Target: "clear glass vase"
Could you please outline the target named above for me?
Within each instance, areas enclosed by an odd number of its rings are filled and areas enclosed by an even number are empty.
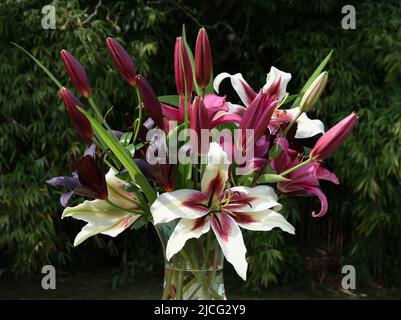
[[[167,243],[178,221],[171,221],[173,222],[161,224],[155,226],[162,244],[163,248],[165,264],[164,285],[162,297],[163,300],[226,300],[223,276],[223,268],[224,256],[222,251],[212,230],[202,236],[198,239],[194,238],[187,241],[184,247],[168,261],[166,259],[166,249]]]

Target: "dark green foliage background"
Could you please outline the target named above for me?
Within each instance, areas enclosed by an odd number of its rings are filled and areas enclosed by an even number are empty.
[[[162,260],[160,248],[152,228],[126,233],[118,238],[95,237],[73,250],[71,242],[82,225],[76,221],[60,221],[61,208],[58,202],[59,193],[45,185],[44,181],[52,176],[69,174],[69,159],[83,150],[80,140],[70,127],[55,86],[30,59],[10,45],[11,40],[22,45],[42,61],[67,86],[71,87],[58,54],[63,47],[78,57],[87,70],[98,103],[106,108],[114,106],[111,121],[115,128],[123,129],[127,127],[126,113],[133,113],[134,94],[115,70],[105,48],[105,37],[114,36],[121,40],[133,57],[140,72],[148,77],[158,94],[172,94],[175,89],[173,78],[173,49],[175,37],[181,33],[181,24],[186,23],[189,43],[193,48],[197,30],[202,24],[207,27],[214,58],[214,72],[241,72],[255,89],[262,86],[271,64],[293,74],[289,89],[291,93],[297,92],[317,65],[333,47],[334,53],[328,67],[329,85],[323,98],[311,115],[321,118],[329,127],[355,109],[360,116],[360,121],[352,136],[327,164],[338,176],[342,183],[340,187],[322,184],[330,203],[330,212],[323,219],[313,219],[309,213],[319,205],[314,198],[286,199],[286,209],[297,230],[296,239],[276,231],[268,233],[246,233],[250,271],[250,285],[256,287],[276,283],[290,283],[303,278],[307,271],[311,280],[327,273],[340,274],[342,264],[355,264],[359,283],[401,287],[401,190],[400,186],[401,136],[401,6],[398,1],[359,1],[354,3],[357,15],[356,30],[342,30],[341,25],[341,8],[350,1],[323,0],[317,1],[263,0],[237,1],[101,1],[56,1],[57,30],[41,29],[41,9],[48,1],[20,1],[2,0],[0,6],[0,274],[15,276],[37,272],[45,264],[54,264],[66,271],[95,268],[101,264],[118,268],[120,277],[159,268]],[[222,90],[232,102],[237,99],[226,84]]]

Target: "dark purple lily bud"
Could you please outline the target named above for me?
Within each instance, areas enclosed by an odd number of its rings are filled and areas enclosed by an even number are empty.
[[[131,86],[136,87],[136,69],[132,59],[121,44],[114,39],[109,36],[106,41],[107,47],[115,65],[121,74]]]
[[[212,71],[212,58],[210,45],[208,37],[205,29],[201,28],[199,31],[196,42],[195,51],[195,78],[197,83],[202,89],[206,89],[211,81]]]
[[[99,167],[94,158],[89,155],[85,155],[75,164],[79,182],[82,184],[74,189],[74,193],[96,199],[107,199],[108,195],[108,191],[105,176],[103,165],[100,163]]]
[[[208,152],[209,143],[207,143],[202,146],[202,141],[208,141],[209,131],[211,127],[208,114],[206,107],[202,98],[198,96],[196,96],[189,110],[190,129],[194,130],[190,134],[191,143],[194,148],[196,148],[197,152],[202,155]],[[207,137],[203,137],[201,136],[207,133]],[[208,131],[201,131],[206,129]]]
[[[189,57],[187,49],[185,44],[183,41],[182,37],[177,37],[175,45],[174,56],[174,65],[175,79],[177,91],[180,96],[183,97],[185,96],[185,87],[186,89],[186,94],[190,97],[193,90],[193,81],[192,66]]]
[[[142,99],[143,105],[145,109],[148,114],[159,128],[163,128],[164,127],[162,111],[161,106],[153,89],[149,83],[142,75],[138,75],[136,78],[139,91]]]
[[[67,51],[63,49],[60,54],[61,58],[64,63],[72,83],[80,92],[85,98],[89,98],[91,95],[91,91],[88,79],[86,72],[80,63],[72,54]]]
[[[85,116],[85,115],[80,112],[77,106],[83,107],[83,105],[67,88],[63,87],[60,92],[60,95],[65,106],[67,113],[74,128],[81,137],[86,143],[91,143],[94,133],[91,125],[89,121]]]

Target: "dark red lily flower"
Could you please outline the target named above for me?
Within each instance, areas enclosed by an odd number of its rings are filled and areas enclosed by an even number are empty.
[[[75,194],[95,199],[106,199],[108,196],[107,186],[105,177],[103,164],[97,165],[95,158],[96,145],[92,144],[87,148],[83,157],[76,161],[75,166],[75,170],[72,174],[72,176],[63,176],[55,177],[46,181],[49,185],[56,186],[62,186],[71,190],[62,194],[60,198],[60,202],[63,207],[66,207],[72,195]]]
[[[134,87],[136,87],[136,69],[133,61],[130,56],[119,42],[109,36],[106,40],[107,47],[115,65],[121,74],[126,80],[128,83]]]
[[[164,128],[163,117],[161,106],[153,89],[149,83],[142,75],[138,75],[136,78],[139,91],[142,99],[143,105],[145,109],[148,114],[159,128]]]
[[[101,164],[98,166],[94,158],[89,155],[84,155],[76,164],[76,168],[78,179],[81,184],[81,186],[75,188],[74,191],[77,195],[78,194],[96,199],[107,199],[108,194],[107,187],[103,165]]]
[[[177,37],[175,45],[174,56],[174,65],[175,79],[177,91],[180,96],[183,97],[185,96],[185,86],[186,88],[187,96],[190,97],[193,90],[193,79],[192,68],[187,49],[184,42],[183,43],[182,37]]]
[[[195,78],[198,85],[203,89],[207,88],[211,80],[212,72],[213,71],[211,50],[209,40],[205,29],[201,28],[199,31],[196,42],[195,51]]]
[[[89,98],[91,95],[91,91],[88,79],[86,72],[80,63],[72,54],[67,51],[63,49],[60,54],[63,62],[64,62],[66,68],[70,78],[73,84],[80,92],[85,98]]]
[[[355,112],[352,112],[351,114],[342,120],[322,135],[316,143],[310,154],[311,157],[315,160],[322,160],[326,158],[336,151],[337,149],[351,132],[356,124],[358,118]]]
[[[77,106],[83,107],[84,106],[67,88],[63,87],[60,92],[61,97],[68,115],[73,126],[77,132],[85,142],[90,143],[92,142],[93,135],[94,135],[92,127],[89,121],[85,116],[85,115],[80,112]]]

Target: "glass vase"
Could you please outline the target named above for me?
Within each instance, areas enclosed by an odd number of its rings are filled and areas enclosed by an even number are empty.
[[[162,299],[165,300],[226,300],[223,276],[223,269],[224,255],[212,230],[210,230],[199,238],[193,238],[188,240],[183,248],[168,261],[166,258],[166,249],[167,243],[178,221],[174,221],[167,223],[159,224],[155,226],[162,244],[163,248],[165,264],[164,273],[164,281]]]

